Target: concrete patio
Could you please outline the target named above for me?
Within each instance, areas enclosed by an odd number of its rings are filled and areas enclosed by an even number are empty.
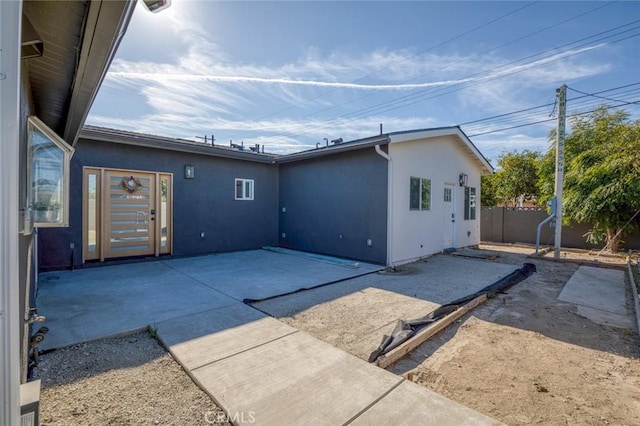
[[[241,302],[246,299],[262,299],[369,274],[382,268],[375,265],[359,264],[357,268],[337,262],[259,250],[255,251],[42,274],[38,298],[40,313],[48,317],[46,324],[51,330],[42,345],[43,349],[60,347],[80,342],[124,333],[151,325],[156,331],[158,337],[188,373],[225,411],[231,419],[254,419],[256,424],[390,424],[487,425],[500,423],[401,377],[379,368],[283,323]]]
[[[82,342],[143,329],[153,322],[157,322],[231,305],[247,299],[258,300],[324,285],[381,270],[382,266],[360,263],[355,268],[338,259],[335,263],[313,260],[306,257],[261,250],[249,251],[89,268],[71,271],[59,271],[40,274],[37,302],[39,313],[47,318],[46,325],[50,330],[40,348],[45,350],[58,348]]]

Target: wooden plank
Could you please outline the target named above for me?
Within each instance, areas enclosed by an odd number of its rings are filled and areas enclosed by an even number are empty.
[[[376,363],[380,368],[385,368],[399,360],[425,342],[430,338],[444,329],[456,320],[463,316],[468,312],[487,300],[487,295],[485,294],[474,299],[456,310],[440,320],[422,329],[407,341],[401,344],[387,353],[380,356]]]

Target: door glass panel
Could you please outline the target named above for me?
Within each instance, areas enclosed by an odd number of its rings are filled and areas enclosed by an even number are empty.
[[[97,207],[97,174],[92,173],[88,175],[87,188],[87,230],[88,234],[87,245],[88,252],[92,253],[96,253],[97,249],[97,226],[98,222],[97,215],[98,214]]]
[[[162,249],[163,248],[167,247],[168,241],[168,230],[167,223],[168,213],[167,209],[168,195],[168,178],[161,178],[161,194],[160,223],[161,229],[160,233],[161,241],[160,245]]]

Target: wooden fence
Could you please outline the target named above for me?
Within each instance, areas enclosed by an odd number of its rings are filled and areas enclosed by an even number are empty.
[[[536,229],[538,224],[548,217],[547,209],[534,207],[524,207],[520,208],[508,207],[481,207],[481,240],[487,242],[536,244]],[[571,248],[592,249],[598,249],[603,247],[604,243],[597,245],[587,243],[585,235],[591,228],[590,224],[573,223],[569,225],[564,225],[562,229],[562,246]],[[554,245],[554,229],[548,223],[542,227],[540,245]],[[622,246],[626,249],[640,250],[640,233],[637,232],[633,235],[627,236]]]

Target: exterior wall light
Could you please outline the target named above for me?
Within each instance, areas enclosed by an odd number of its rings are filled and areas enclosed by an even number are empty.
[[[142,1],[144,5],[150,12],[157,13],[171,6],[171,0],[142,0]]]
[[[459,176],[459,185],[462,187],[466,187],[468,182],[468,175],[464,173],[460,173]]]
[[[195,176],[195,170],[194,166],[190,165],[185,165],[184,172],[184,177],[187,179],[193,179]]]

